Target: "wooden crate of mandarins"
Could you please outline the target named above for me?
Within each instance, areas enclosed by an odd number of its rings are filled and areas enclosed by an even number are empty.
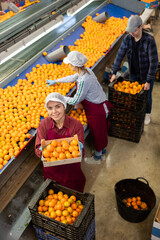
[[[147,99],[147,95],[148,93],[149,92],[144,90],[144,83],[132,82],[134,81],[128,80],[124,80],[124,78],[120,77],[119,77],[116,82],[113,82],[108,85],[108,100],[112,103],[114,107],[119,107],[127,109],[134,112],[141,111],[146,107]]]
[[[47,140],[42,139],[41,141],[42,153],[42,158],[44,167],[56,166],[61,165],[74,163],[79,162],[81,162],[81,153],[79,144],[78,137],[77,135],[74,135],[74,137],[64,138],[61,139]]]
[[[93,238],[85,238],[89,228],[91,225],[95,217],[94,195],[87,193],[81,193],[76,191],[60,185],[53,181],[48,178],[40,187],[32,199],[28,206],[30,211],[32,222],[35,228],[39,228],[44,231],[58,238],[55,239],[70,240],[95,239]],[[95,235],[92,233],[93,237]],[[95,226],[94,229],[95,232]]]

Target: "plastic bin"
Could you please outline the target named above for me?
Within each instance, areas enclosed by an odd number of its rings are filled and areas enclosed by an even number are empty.
[[[154,207],[156,203],[156,199],[155,195],[153,191],[149,186],[149,185],[148,181],[144,178],[140,177],[136,179],[125,179],[120,181],[115,184],[115,192],[118,210],[119,213],[121,217],[130,222],[134,222],[135,223],[140,222],[146,219],[149,214]],[[126,206],[124,202],[121,201],[124,199],[130,197],[134,197],[136,196],[140,196],[142,200],[142,201],[146,202],[148,206],[148,210],[136,210],[132,208]],[[142,179],[146,182],[145,183],[139,180]]]
[[[110,122],[114,124],[114,125],[119,124],[120,127],[129,129],[134,128],[134,130],[139,130],[141,128],[143,121],[144,123],[145,113],[145,108],[138,112],[132,112],[126,109],[122,108],[121,108],[115,107],[117,108],[111,108],[110,121]]]
[[[31,201],[29,205],[30,214],[31,214],[32,223],[36,226],[45,231],[47,231],[51,233],[56,236],[69,240],[82,240],[84,237],[92,220],[95,216],[94,203],[94,195],[87,193],[81,193],[68,188],[64,187],[49,179],[47,179],[42,185],[39,190]],[[37,209],[38,205],[40,199],[44,199],[48,195],[48,191],[49,189],[53,189],[56,194],[58,191],[62,191],[70,196],[75,195],[77,199],[81,200],[84,207],[80,214],[72,225],[68,224],[68,225],[62,223],[38,213]]]
[[[119,138],[127,140],[138,143],[139,142],[144,129],[144,124],[143,122],[142,126],[137,129],[131,128],[121,127],[118,123],[115,125],[112,123],[111,122],[109,131],[108,135],[110,136]]]
[[[36,230],[36,235],[38,240],[65,240],[65,239],[58,236],[54,236],[48,232],[49,233],[47,233],[41,229],[36,227],[37,226],[34,226],[35,232]],[[83,239],[84,240],[94,240],[95,238],[95,219],[93,219]]]
[[[108,101],[112,103],[114,107],[119,107],[127,109],[131,111],[137,112],[138,111],[142,111],[146,106],[147,100],[147,96],[148,92],[143,89],[138,93],[134,95],[129,93],[122,92],[114,89],[114,85],[115,83],[124,81],[125,79],[121,77],[120,76],[117,80],[117,82],[113,82],[108,85]],[[130,79],[129,81],[131,81]]]

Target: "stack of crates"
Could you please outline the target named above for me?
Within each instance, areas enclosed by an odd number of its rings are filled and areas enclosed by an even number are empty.
[[[28,207],[30,211],[33,226],[36,232],[37,238],[39,240],[95,240],[95,216],[94,199],[94,195],[87,193],[81,193],[68,188],[64,187],[49,179],[47,179],[42,185],[31,201]],[[70,196],[74,195],[77,199],[81,201],[84,207],[79,215],[73,224],[65,224],[48,217],[37,212],[38,206],[40,199],[45,199],[48,194],[49,189],[53,189],[56,194],[61,191]]]
[[[114,89],[114,86],[115,82],[113,82],[108,85],[109,97],[109,102],[112,103],[113,107],[111,110],[110,119],[110,123],[109,136],[117,137],[135,142],[139,142],[142,133],[144,128],[144,121],[146,109],[147,97],[147,93],[148,92],[143,89],[138,93],[136,94],[132,94],[119,91]],[[125,80],[121,77],[119,77],[116,83],[120,81],[121,82]]]

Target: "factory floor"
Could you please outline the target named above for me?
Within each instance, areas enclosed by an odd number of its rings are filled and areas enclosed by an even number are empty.
[[[86,164],[83,160],[82,164],[82,168],[87,180],[84,192],[95,194],[95,211],[96,233],[96,240],[150,240],[151,236],[153,220],[158,206],[160,203],[160,191],[159,187],[160,179],[160,113],[159,102],[160,82],[155,82],[153,92],[153,105],[150,125],[144,127],[144,131],[142,135],[139,143],[136,143],[112,137],[109,137],[109,143],[108,141],[106,160],[99,165],[92,165]],[[146,179],[156,196],[156,205],[147,218],[143,221],[139,223],[132,223],[125,220],[118,213],[115,195],[114,187],[117,182],[123,179],[130,178],[135,179],[139,177],[142,177]],[[39,185],[43,181],[42,174],[42,166],[40,163],[35,171],[30,178],[30,182]],[[22,240],[33,240],[37,239],[32,226],[31,222],[19,239]],[[158,49],[159,57],[160,59],[160,18],[153,23],[154,34]],[[86,156],[91,156],[92,147],[90,134],[85,141],[85,146]]]

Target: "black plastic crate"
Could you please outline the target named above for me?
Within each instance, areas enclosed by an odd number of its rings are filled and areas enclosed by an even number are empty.
[[[47,179],[42,185],[39,190],[35,195],[28,206],[31,214],[32,222],[34,225],[42,229],[43,230],[48,231],[54,235],[55,235],[68,240],[81,240],[83,239],[92,220],[95,216],[94,201],[94,195],[93,195],[89,193],[81,193],[68,188],[64,187],[49,179]],[[53,189],[56,194],[60,191],[61,191],[69,195],[69,196],[74,195],[75,195],[78,200],[81,200],[84,207],[74,223],[72,225],[70,224],[64,224],[53,219],[38,213],[37,208],[38,208],[38,204],[40,199],[44,199],[48,195],[48,191],[49,189]]]
[[[137,129],[123,127],[119,124],[115,125],[111,123],[110,125],[109,136],[115,137],[131,141],[138,143],[140,140],[141,136],[143,132],[144,126],[144,121],[141,126]]]
[[[34,225],[35,232],[36,230],[36,235],[38,240],[65,240],[65,238],[60,238],[62,237],[52,235],[52,233],[41,230],[43,229],[38,228],[35,226]],[[95,218],[94,218],[91,223],[83,239],[84,240],[94,240],[95,238]]]
[[[144,122],[145,114],[145,108],[138,112],[134,112],[130,111],[129,110],[124,108],[114,107],[115,108],[111,108],[110,121],[111,125],[119,126],[123,128],[137,130],[141,129],[142,123]]]
[[[113,82],[108,85],[108,98],[109,102],[113,104],[114,107],[119,107],[127,109],[131,111],[138,112],[136,111],[141,111],[146,107],[148,91],[144,91],[144,89],[142,89],[139,93],[135,94],[132,94],[119,91],[114,89],[114,84],[116,84],[118,82],[123,82],[125,79],[121,77],[120,76],[117,80],[117,82]],[[128,80],[131,82],[134,82],[130,80]]]

